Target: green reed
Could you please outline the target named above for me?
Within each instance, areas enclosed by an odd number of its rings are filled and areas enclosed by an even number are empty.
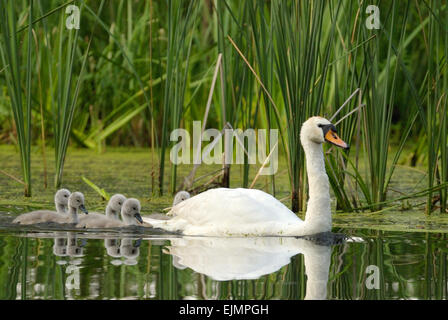
[[[75,82],[75,65],[78,59],[79,41],[79,30],[75,28],[70,30],[66,30],[65,16],[61,15],[59,25],[59,36],[57,43],[57,102],[53,111],[54,118],[55,160],[55,187],[58,188],[62,185],[63,169],[73,121],[77,104],[80,88],[83,81],[83,74],[90,48],[93,35],[93,30],[91,35],[84,54],[83,54],[79,71]],[[101,12],[104,2],[103,0],[99,7],[99,12]]]
[[[364,27],[361,23],[359,15],[355,14],[357,6],[352,2],[347,2],[342,5],[337,21],[339,27],[337,39],[333,48],[332,62],[329,64],[330,74],[325,92],[325,103],[329,106],[327,110],[328,116],[334,124],[340,122],[337,126],[340,137],[351,144],[350,150],[342,151],[337,148],[332,148],[334,152],[328,153],[325,158],[326,164],[326,169],[337,203],[336,208],[350,213],[358,204],[359,200],[356,182],[351,181],[346,172],[348,165],[346,158],[353,154],[357,160],[360,150],[360,133],[362,96],[366,85],[366,72],[357,62],[363,51],[362,47],[374,38],[363,39],[361,31]],[[357,107],[357,111],[353,112]]]
[[[272,15],[268,15],[263,1],[254,1],[248,6],[250,19],[251,28],[255,54],[260,78],[267,91],[261,89],[264,107],[264,116],[262,122],[267,130],[278,127],[280,123],[279,115],[274,110],[275,106],[271,102],[268,92],[272,93],[274,85],[274,53],[273,48],[274,44],[273,39],[273,30]],[[269,191],[275,196],[275,183],[274,176],[271,176],[270,186]],[[266,147],[270,151],[271,145],[270,136],[269,136]]]
[[[163,194],[165,159],[166,151],[169,145],[168,139],[170,131],[179,128],[182,114],[188,73],[189,61],[192,43],[192,36],[191,30],[197,14],[197,6],[195,2],[190,2],[185,10],[181,2],[169,0],[168,3],[167,48],[166,65],[166,76],[164,92],[163,112],[159,170],[159,195]],[[171,192],[175,193],[176,185],[176,165],[172,163],[171,170]]]
[[[323,105],[323,92],[326,83],[331,47],[334,37],[335,29],[334,16],[330,16],[329,34],[325,38],[323,32],[324,20],[327,5],[324,1],[306,2],[273,1],[272,5],[273,29],[275,68],[277,79],[283,98],[285,121],[280,129],[287,132],[288,139],[287,146],[289,159],[292,200],[292,210],[296,212],[302,209],[304,201],[305,161],[300,142],[300,130],[303,122],[310,117],[321,113]]]
[[[32,57],[32,46],[33,42],[32,33],[32,28],[28,28],[27,36],[23,40],[22,50],[18,49],[22,38],[17,33],[17,21],[15,1],[1,1],[0,6],[0,30],[2,34],[0,45],[0,50],[8,92],[17,133],[17,138],[20,151],[20,155],[24,186],[24,193],[26,197],[31,197],[31,145],[32,141],[31,132],[31,114],[32,104],[31,83]],[[29,0],[29,6],[28,17],[29,25],[32,25],[33,17],[33,1]],[[25,93],[22,92],[22,81],[23,73],[25,73]],[[26,49],[27,54],[22,56],[20,52],[25,52]]]
[[[443,2],[434,0],[428,8],[428,12],[430,19],[427,32],[428,40],[427,52],[429,57],[428,62],[428,75],[426,79],[426,108],[427,130],[428,147],[427,151],[428,175],[428,188],[432,188],[436,185],[442,184],[448,181],[448,161],[447,157],[448,115],[447,105],[448,83],[447,69],[448,49],[448,34],[447,25],[448,10],[442,6]],[[447,193],[447,188],[444,188],[439,191],[439,199],[441,212],[445,212],[448,204]],[[426,213],[430,214],[436,202],[433,198],[433,194],[429,193],[427,197]]]
[[[447,190],[443,187],[448,179],[447,148],[447,9],[444,1],[415,2],[411,1],[373,2],[380,7],[380,30],[368,30],[365,25],[367,2],[325,2],[247,0],[242,3],[232,0],[185,2],[157,2],[117,0],[115,6],[86,1],[36,0],[32,2],[23,0],[1,2],[1,27],[0,110],[0,141],[18,144],[26,193],[31,194],[30,147],[40,139],[36,133],[44,130],[48,145],[54,144],[56,163],[55,185],[62,182],[64,162],[69,144],[102,150],[108,146],[150,146],[158,155],[159,177],[159,192],[168,186],[165,167],[171,129],[181,127],[190,128],[192,120],[203,119],[217,54],[222,54],[222,65],[213,95],[207,126],[219,128],[229,122],[233,128],[279,128],[281,142],[278,149],[286,159],[294,211],[303,209],[306,198],[306,179],[303,154],[299,137],[301,124],[310,116],[319,115],[330,117],[357,88],[361,90],[332,121],[337,122],[361,104],[366,105],[338,124],[341,137],[353,146],[349,152],[326,148],[327,172],[337,200],[337,208],[346,211],[377,209],[391,203],[388,195],[395,168],[407,146],[415,143],[413,165],[427,165],[427,187],[425,193],[428,214],[440,204],[441,211],[447,210]],[[64,9],[70,3],[82,8],[82,25],[80,30],[67,30],[64,26],[66,16]],[[252,167],[245,158],[242,186],[249,186]],[[173,164],[170,174],[170,191],[176,190],[177,170]],[[267,190],[275,195],[275,179],[270,176]],[[229,166],[224,185],[231,180]],[[397,152],[391,153],[390,145],[397,147]],[[13,117],[15,127],[8,124]],[[32,3],[35,12],[29,12]]]
[[[366,83],[364,99],[365,103],[362,114],[363,118],[361,129],[368,166],[366,175],[362,177],[358,169],[353,167],[356,176],[356,180],[362,191],[366,201],[370,205],[386,201],[389,185],[395,168],[416,117],[416,109],[412,107],[407,118],[403,123],[403,130],[400,134],[398,150],[390,163],[389,161],[389,150],[391,139],[391,129],[397,83],[397,77],[400,65],[396,61],[400,59],[404,48],[406,27],[409,11],[409,1],[399,9],[403,10],[398,14],[398,4],[394,1],[387,7],[381,8],[382,12],[387,12],[383,19],[379,30],[368,30],[364,28],[362,34],[365,40],[375,34],[375,39],[369,42],[363,48],[364,68],[366,76]],[[372,207],[380,210],[381,205]],[[366,9],[361,6],[361,11]]]
[[[239,54],[231,44],[228,37],[245,53],[246,57],[250,59],[252,55],[250,48],[250,30],[247,25],[248,15],[248,9],[252,2],[246,2],[242,5],[236,5],[225,0],[216,2],[215,12],[216,26],[216,37],[218,53],[222,53],[222,64],[220,82],[220,88],[216,104],[221,105],[218,117],[221,129],[228,123],[234,128],[242,128],[244,130],[255,126],[256,119],[255,114],[256,105],[255,101],[257,98],[254,92],[253,81],[250,72],[242,59],[240,59]],[[243,169],[243,185],[247,187],[249,182],[249,168],[247,155],[245,153]],[[229,187],[230,183],[230,166],[225,164],[223,175],[223,186]],[[245,139],[243,142],[247,150],[247,143]]]
[[[147,42],[150,38],[146,36],[149,31],[148,21],[150,17],[150,3],[135,8],[129,5],[125,5],[128,1],[121,0],[118,6],[112,10],[107,10],[100,16],[94,13],[94,8],[86,6],[93,23],[98,23],[102,30],[95,33],[95,43],[99,42],[105,31],[107,43],[92,54],[95,58],[97,73],[90,79],[91,85],[87,88],[86,96],[91,94],[98,97],[97,108],[91,109],[87,98],[85,105],[81,105],[80,120],[75,125],[75,134],[81,144],[90,148],[98,148],[101,152],[103,145],[107,145],[107,140],[117,140],[122,141],[120,131],[127,131],[132,120],[139,116],[145,121],[147,126],[151,128],[155,109],[148,92],[155,86],[160,86],[165,75],[149,80],[149,71],[146,66],[154,62],[146,57],[148,50]],[[140,124],[137,131],[127,135],[126,138],[133,137],[132,141],[138,146],[143,144],[142,139],[136,139],[136,135],[144,135],[144,127]],[[154,41],[153,46],[159,46],[158,39],[153,36]],[[111,12],[112,17],[107,16],[106,12]],[[123,17],[132,18],[131,22]],[[118,77],[110,77],[111,73]],[[135,12],[142,12],[136,16]],[[154,144],[157,145],[157,137]]]

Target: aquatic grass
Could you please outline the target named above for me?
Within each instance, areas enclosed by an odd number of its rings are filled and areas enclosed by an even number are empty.
[[[336,209],[351,212],[358,205],[359,199],[356,181],[352,182],[346,175],[347,163],[346,158],[355,152],[355,157],[359,158],[360,148],[361,110],[362,100],[367,78],[367,72],[359,62],[363,52],[363,46],[374,39],[374,35],[365,39],[361,34],[364,26],[358,13],[362,10],[353,1],[341,4],[340,14],[336,18],[337,33],[333,50],[332,61],[329,65],[330,74],[324,95],[327,106],[326,111],[331,121],[336,124],[341,138],[352,145],[351,149],[342,151],[338,148],[331,147],[332,152],[327,152],[325,159],[327,172],[332,189],[336,198]],[[355,139],[354,146],[350,143]]]
[[[240,50],[244,52],[246,58],[250,60],[253,54],[251,47],[251,30],[248,26],[249,12],[252,1],[247,1],[242,5],[224,0],[216,2],[215,10],[217,51],[223,56],[220,83],[221,89],[217,96],[216,105],[222,104],[217,111],[219,124],[223,128],[228,124],[234,128],[241,128],[243,130],[256,127],[256,123],[258,119],[258,96],[255,92],[253,78],[244,61],[239,58],[239,53],[234,49],[233,45],[236,45]],[[249,159],[245,153],[243,165],[243,186],[247,187],[249,180]],[[230,187],[230,165],[224,163],[223,168],[222,187]],[[247,141],[245,138],[242,142],[245,149],[247,148]],[[233,46],[229,41],[229,38],[232,39]]]
[[[81,121],[77,127],[76,132],[81,141],[88,141],[87,147],[98,147],[101,151],[101,145],[105,144],[105,140],[121,128],[129,128],[129,122],[138,115],[142,115],[144,119],[148,118],[150,123],[154,116],[154,106],[151,102],[148,92],[152,87],[162,82],[162,77],[149,81],[148,86],[143,85],[149,75],[142,75],[136,70],[149,59],[134,59],[135,56],[141,53],[146,53],[147,48],[144,42],[147,28],[147,22],[150,12],[150,7],[147,3],[142,9],[141,16],[136,20],[135,25],[120,17],[133,17],[133,6],[125,5],[126,1],[120,1],[116,14],[116,23],[108,24],[107,17],[101,17],[95,13],[93,9],[86,5],[86,8],[90,14],[93,22],[98,23],[108,36],[108,43],[101,52],[94,52],[100,56],[95,66],[99,71],[91,81],[99,84],[93,94],[101,96],[98,109],[93,113],[89,110],[85,110],[84,115],[91,114],[94,121],[89,125],[88,121]],[[122,75],[113,81],[103,81],[111,74],[118,74]],[[154,147],[158,146],[157,132],[155,131]],[[111,96],[112,92],[112,105],[107,102]],[[126,33],[126,37],[120,37],[120,33]],[[129,98],[129,89],[133,93]],[[118,106],[115,101],[119,101]],[[87,134],[83,133],[87,129]],[[153,63],[152,59],[149,64]]]
[[[85,67],[93,35],[93,30],[83,57],[79,73],[76,82],[74,81],[75,71],[75,63],[77,59],[79,29],[65,30],[65,17],[61,15],[59,23],[59,35],[57,48],[58,52],[57,77],[57,101],[53,110],[54,118],[55,160],[55,179],[54,183],[56,188],[61,187],[63,175],[63,170],[73,119],[77,105],[77,101]],[[101,11],[104,2],[102,0],[99,11]],[[82,13],[83,6],[79,9]]]
[[[263,125],[268,131],[282,125],[278,124],[280,120],[269,97],[268,92],[273,92],[274,83],[274,72],[273,29],[272,15],[267,15],[263,1],[253,1],[248,7],[254,48],[260,79],[266,90],[261,91],[263,99],[264,110]],[[275,196],[275,175],[270,176],[270,185],[269,192]],[[270,135],[267,140],[266,148],[270,150],[271,144]]]
[[[168,0],[168,21],[167,30],[168,34],[167,45],[167,61],[166,78],[164,92],[162,129],[160,153],[159,174],[159,194],[163,196],[165,169],[165,160],[166,150],[169,145],[168,138],[168,133],[175,129],[179,128],[183,108],[189,65],[189,61],[192,43],[192,31],[198,10],[198,6],[196,2],[190,2],[185,10],[181,2]],[[176,174],[177,164],[171,164],[171,192],[174,193],[176,189]],[[184,61],[186,61],[185,67],[182,66]]]
[[[21,56],[19,48],[20,39],[17,34],[17,19],[15,11],[14,1],[10,0],[0,2],[0,30],[2,34],[2,38],[0,44],[0,52],[4,68],[4,73],[11,102],[11,106],[17,133],[17,138],[20,154],[25,196],[30,197],[32,193],[31,190],[31,145],[32,141],[31,132],[31,119],[32,97],[31,93],[32,47],[33,42],[32,35],[32,28],[28,28],[28,35],[21,49],[26,48],[26,60]],[[33,1],[30,0],[29,4],[28,19],[31,26],[33,19]],[[22,93],[22,74],[23,65],[25,68],[25,94]]]
[[[107,193],[105,189],[98,186],[86,177],[82,176],[82,180],[94,190],[99,194],[102,198],[103,199],[107,201],[110,200],[110,196],[109,193]]]
[[[303,122],[310,117],[321,113],[323,106],[323,91],[325,86],[332,43],[334,38],[335,30],[335,16],[330,14],[329,36],[323,37],[323,21],[327,6],[323,1],[311,2],[302,2],[274,1],[271,6],[273,21],[273,29],[275,68],[276,75],[282,95],[284,107],[285,121],[280,129],[287,132],[288,139],[287,144],[290,164],[291,206],[294,213],[303,210],[303,205],[305,201],[305,167],[304,154],[300,142],[300,129]]]
[[[400,15],[403,20],[399,21],[397,5],[394,1],[388,9],[382,9],[388,13],[381,25],[381,30],[363,31],[363,37],[368,38],[371,32],[376,33],[376,38],[363,47],[365,62],[363,67],[366,71],[367,79],[365,98],[366,106],[363,110],[362,134],[368,165],[367,181],[360,183],[363,179],[361,173],[354,167],[357,180],[368,204],[381,203],[386,200],[388,189],[394,170],[418,113],[415,108],[411,109],[407,118],[403,123],[403,131],[401,135],[398,150],[393,158],[392,163],[388,165],[392,118],[397,81],[399,63],[394,63],[393,56],[400,57],[404,49],[406,26],[409,13],[409,1],[405,5],[405,12]],[[395,28],[401,31],[395,40],[393,36]],[[387,39],[387,46],[381,44],[381,39]],[[394,41],[398,41],[398,46],[394,45]],[[373,208],[379,210],[381,206]],[[383,55],[385,60],[380,60]],[[399,49],[394,51],[395,47]]]
[[[153,167],[163,168],[159,158],[171,147],[167,137],[172,127],[189,127],[192,120],[202,119],[217,54],[223,54],[222,69],[211,104],[207,125],[220,128],[228,122],[235,128],[279,128],[281,143],[276,147],[287,159],[294,210],[303,210],[306,197],[306,178],[298,133],[306,116],[317,115],[328,117],[359,87],[361,100],[353,99],[332,122],[338,122],[349,114],[338,126],[342,138],[353,143],[350,152],[325,147],[327,170],[339,210],[355,211],[359,208],[379,209],[390,198],[388,194],[396,165],[403,155],[413,164],[428,165],[428,186],[423,189],[435,191],[427,196],[427,213],[439,208],[446,211],[447,189],[430,189],[447,181],[446,118],[447,109],[446,50],[446,3],[436,0],[417,2],[377,2],[381,13],[381,29],[369,31],[364,25],[366,4],[351,1],[302,3],[298,1],[247,0],[242,3],[234,0],[173,4],[183,12],[165,10],[168,2],[116,0],[116,4],[97,14],[100,3],[85,1],[34,0],[33,18],[28,15],[30,1],[2,2],[5,13],[14,6],[19,68],[9,63],[3,33],[1,45],[3,51],[0,69],[0,140],[9,143],[21,144],[16,128],[23,131],[24,145],[40,143],[44,129],[48,147],[55,146],[62,156],[65,143],[104,151],[107,146],[127,145],[151,147]],[[69,3],[82,6],[82,27],[77,36],[63,28],[64,9]],[[223,186],[238,180],[238,185],[248,187],[258,169],[249,165],[246,157],[242,172],[242,182],[227,168]],[[9,106],[14,90],[22,96],[24,126],[11,125]],[[191,26],[175,45],[183,51],[174,51],[168,61],[168,19],[178,27]],[[162,174],[162,188],[176,189],[177,166],[171,166],[171,174]],[[266,179],[266,191],[276,195],[278,175]],[[29,31],[40,42],[31,44],[31,69],[27,68]],[[6,73],[20,70],[21,85],[8,81]],[[31,106],[30,140],[26,142],[28,93]],[[364,151],[368,154],[366,172],[359,163]],[[76,108],[70,121],[70,114],[79,78]],[[155,181],[156,170],[152,169],[152,192],[157,189]],[[68,114],[65,125],[57,112]],[[410,143],[416,144],[412,154],[407,155]],[[367,105],[360,111],[350,114],[360,104]],[[194,15],[186,16],[190,6],[194,6]],[[398,153],[387,150],[398,144]],[[56,170],[63,176],[63,164]],[[93,41],[85,56],[88,41]],[[164,153],[157,147],[164,144]],[[353,160],[353,167],[345,156]],[[27,85],[28,75],[32,81]]]
[[[448,36],[447,23],[448,11],[446,8],[442,9],[442,2],[433,0],[430,7],[426,1],[425,4],[428,9],[429,18],[428,31],[428,44],[427,51],[429,57],[428,62],[428,76],[426,79],[426,112],[428,148],[427,149],[428,181],[428,188],[432,188],[435,185],[440,185],[448,181],[448,162],[447,158],[448,114],[447,110],[448,80],[447,61],[448,63]],[[441,188],[439,194],[440,208],[441,212],[446,212],[448,203],[447,194],[447,188]],[[430,214],[433,209],[436,202],[433,197],[433,193],[429,193],[427,197],[426,213]]]

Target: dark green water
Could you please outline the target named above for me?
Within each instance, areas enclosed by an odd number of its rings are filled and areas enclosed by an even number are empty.
[[[288,238],[241,238],[180,237],[128,230],[102,232],[76,231],[52,227],[17,228],[7,224],[16,215],[0,212],[1,219],[0,238],[0,299],[304,299],[306,295],[311,297],[334,299],[447,299],[447,235],[438,233],[414,233],[343,229],[332,230],[355,238],[344,241],[322,241]]]

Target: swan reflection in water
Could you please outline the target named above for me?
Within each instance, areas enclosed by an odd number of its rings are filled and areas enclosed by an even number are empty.
[[[344,240],[345,236],[339,234],[325,233],[307,239],[290,237],[228,238],[202,237],[186,237],[170,239],[171,245],[166,248],[166,252],[173,256],[173,265],[177,268],[182,269],[189,268],[196,272],[203,274],[218,281],[257,279],[264,275],[270,274],[277,271],[284,266],[290,263],[292,257],[298,254],[303,254],[307,278],[305,299],[327,299],[327,286],[331,256],[332,245],[339,244]]]
[[[285,237],[228,238],[216,237],[193,237],[193,236],[158,238],[160,240],[171,242],[163,251],[172,256],[174,266],[179,269],[189,268],[198,273],[203,274],[217,281],[242,280],[257,279],[265,275],[274,273],[291,262],[291,258],[299,254],[304,254],[305,273],[307,277],[305,299],[327,299],[327,287],[331,258],[332,246],[343,243],[345,239],[344,235],[329,232],[305,238]],[[73,289],[78,284],[79,272],[85,252],[86,239],[103,239],[106,253],[114,259],[110,262],[115,265],[137,265],[140,249],[141,239],[130,236],[126,237],[117,237],[117,235],[81,235],[74,232],[55,232],[49,236],[54,239],[53,252],[56,256],[70,258],[66,261],[62,259],[57,261],[58,264],[67,264],[67,276],[66,286]],[[48,237],[47,233],[44,237]]]

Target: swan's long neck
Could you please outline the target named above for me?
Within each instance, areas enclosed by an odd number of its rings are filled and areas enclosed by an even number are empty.
[[[131,217],[127,216],[122,209],[121,213],[122,221],[127,225],[136,225],[137,223],[137,221]]]
[[[70,217],[70,223],[78,224],[79,222],[77,211],[77,209],[73,207],[69,206],[69,211],[68,213]]]
[[[308,229],[313,232],[325,232],[331,230],[331,207],[328,177],[325,170],[325,165],[322,145],[308,140],[302,143],[305,152],[309,190],[309,199],[307,205],[307,210],[305,219],[305,223]]]
[[[108,205],[106,208],[106,216],[111,219],[119,220],[119,215],[117,211],[112,209],[112,207]]]
[[[56,211],[61,214],[66,214],[67,210],[67,206],[58,202],[59,201],[55,201]]]

